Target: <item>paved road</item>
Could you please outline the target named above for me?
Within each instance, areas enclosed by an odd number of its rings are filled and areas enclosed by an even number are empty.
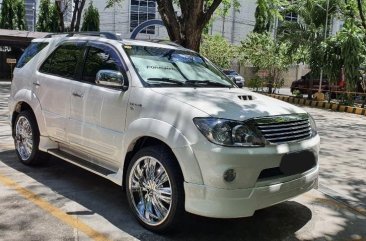
[[[320,189],[311,191],[290,201],[256,212],[253,217],[233,220],[210,219],[187,214],[179,231],[164,236],[154,234],[141,228],[135,221],[129,211],[124,192],[118,186],[93,174],[55,158],[45,162],[39,167],[27,167],[17,161],[10,136],[10,129],[6,123],[7,109],[6,102],[9,90],[9,84],[0,83],[0,240],[366,240],[366,213],[365,209],[366,199],[366,150],[365,146],[366,130],[366,118],[356,115],[306,108],[316,119],[322,139]]]

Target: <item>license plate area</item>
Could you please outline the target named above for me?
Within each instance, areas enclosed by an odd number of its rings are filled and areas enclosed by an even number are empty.
[[[287,176],[292,175],[299,174],[307,171],[311,169],[316,166],[316,156],[314,152],[307,150],[299,152],[285,154],[282,158],[280,165],[280,171]]]

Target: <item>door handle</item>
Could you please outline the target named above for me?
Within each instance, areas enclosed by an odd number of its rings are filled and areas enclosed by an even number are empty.
[[[38,86],[39,86],[41,85],[37,82],[33,82],[33,85]]]
[[[82,98],[83,96],[84,95],[76,92],[73,92],[72,95],[76,97]]]

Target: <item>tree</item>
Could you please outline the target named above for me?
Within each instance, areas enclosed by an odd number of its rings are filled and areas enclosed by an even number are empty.
[[[1,11],[1,15],[0,28],[7,29],[14,29],[16,25],[15,20],[16,15],[15,10],[14,1],[12,0],[3,0],[2,5]]]
[[[78,32],[80,28],[80,25],[82,16],[82,12],[84,8],[86,0],[73,0],[74,4],[74,8],[71,22],[70,29],[71,32]]]
[[[281,86],[282,82],[282,76],[283,72],[287,70],[293,59],[292,57],[288,55],[289,49],[289,44],[286,42],[275,41],[269,33],[251,33],[244,42],[241,43],[240,52],[240,60],[249,64],[251,64],[259,70],[267,72],[267,81],[269,89],[269,93],[273,93],[272,92],[273,87],[277,87]]]
[[[237,54],[237,48],[229,43],[225,38],[219,35],[212,36],[208,35],[203,35],[203,41],[200,49],[200,53],[204,56],[211,60],[213,63],[222,68],[229,68],[231,65],[232,60],[236,58]]]
[[[1,13],[0,24],[0,28],[9,29],[13,29],[24,30],[26,29],[25,10],[24,1],[20,0],[4,0],[2,3]]]
[[[92,1],[89,5],[89,6],[84,14],[83,18],[83,22],[81,30],[84,31],[99,31],[99,26],[100,22],[99,17],[99,13],[97,9],[93,6]]]
[[[50,20],[49,31],[52,32],[59,32],[61,31],[60,26],[61,26],[60,22],[58,9],[55,3],[50,6]]]
[[[262,33],[270,31],[271,28],[276,18],[281,20],[282,19],[282,15],[280,13],[283,8],[287,5],[288,5],[287,1],[279,0],[257,0],[257,5],[255,13],[255,17],[256,21],[253,32]]]
[[[16,22],[16,26],[18,30],[26,30],[27,27],[25,15],[25,4],[23,0],[16,0],[15,3]]]
[[[200,47],[202,34],[204,29],[221,3],[224,6],[238,6],[239,2],[238,0],[156,0],[158,6],[158,10],[162,20],[166,28],[171,41],[173,41],[187,48],[198,51]],[[122,2],[124,0],[108,0],[106,6],[107,8],[112,6],[116,3]]]
[[[50,4],[50,0],[41,0],[39,11],[38,19],[37,24],[37,28],[36,26],[37,31],[46,32],[51,32],[51,23],[52,5]]]

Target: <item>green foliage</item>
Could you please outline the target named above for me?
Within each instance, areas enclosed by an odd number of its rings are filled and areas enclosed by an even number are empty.
[[[246,81],[246,85],[247,87],[255,90],[256,91],[257,91],[261,88],[263,87],[263,83],[266,81],[261,78],[257,76],[255,78],[249,79],[250,80]]]
[[[100,20],[99,19],[99,13],[97,9],[93,6],[92,1],[89,5],[89,6],[84,14],[83,18],[83,22],[81,30],[84,31],[99,31]]]
[[[203,37],[203,41],[201,45],[200,52],[201,54],[209,59],[214,63],[222,68],[230,68],[231,64],[231,63],[237,56],[237,47],[236,47],[231,44],[223,37],[219,35],[212,36],[210,35],[204,35]]]
[[[280,87],[283,82],[282,76],[283,72],[287,70],[289,66],[292,62],[292,58],[288,54],[289,46],[287,42],[280,42],[275,40],[267,33],[251,33],[248,37],[241,45],[240,50],[240,58],[241,62],[245,62],[252,65],[261,71],[265,71],[267,74],[267,80],[271,90],[271,87]]]
[[[16,24],[15,20],[16,16],[14,2],[13,0],[3,0],[2,5],[1,11],[1,15],[0,28],[7,29],[15,29]]]
[[[26,30],[27,27],[25,13],[25,4],[23,0],[17,0],[16,2],[15,0],[15,4],[16,22],[16,26],[18,30]]]
[[[0,24],[0,28],[7,29],[13,29],[24,30],[26,29],[25,8],[24,1],[20,0],[4,0],[2,3],[1,13]]]
[[[281,10],[288,5],[288,1],[278,0],[257,0],[257,7],[255,13],[255,17],[256,21],[253,32],[261,33],[268,32],[272,26],[273,25],[273,21],[277,18],[277,19],[282,20]]]
[[[50,0],[41,0],[39,11],[38,19],[37,24],[37,28],[36,26],[37,31],[46,32],[51,32],[51,17],[52,5],[50,4]]]
[[[55,4],[52,4],[50,7],[50,14],[49,31],[52,32],[60,32],[59,25],[60,25],[59,22],[60,22],[59,15],[57,8]]]

